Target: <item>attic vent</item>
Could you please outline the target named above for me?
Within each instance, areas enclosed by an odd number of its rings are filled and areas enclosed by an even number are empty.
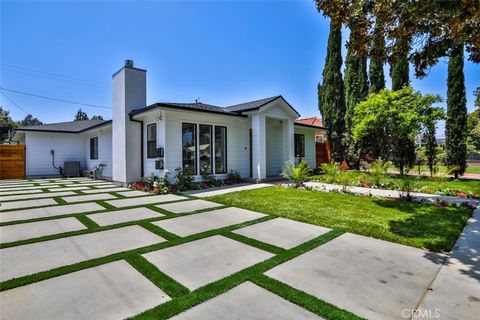
[[[134,64],[134,61],[132,60],[127,59],[126,61],[125,59],[125,67],[133,68]]]

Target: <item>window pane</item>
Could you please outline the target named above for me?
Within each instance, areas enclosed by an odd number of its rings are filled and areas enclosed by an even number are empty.
[[[156,140],[156,124],[152,124],[147,126],[147,141],[151,141]]]
[[[98,159],[98,137],[92,137],[94,138],[90,138],[90,159]]]
[[[157,144],[156,143],[156,124],[149,124],[151,125],[147,125],[147,158],[154,158],[157,156],[156,153]]]
[[[304,157],[305,155],[305,138],[303,134],[296,134],[294,135],[295,139],[295,157]]]
[[[222,127],[216,126],[215,129],[215,174],[222,173],[227,173],[226,158],[226,127]]]
[[[199,125],[199,146],[200,168],[200,174],[207,173],[212,173],[212,136],[211,138],[212,132],[212,126],[206,125]]]
[[[182,164],[183,170],[187,173],[193,174],[197,174],[196,165],[196,125],[188,123],[182,123]]]

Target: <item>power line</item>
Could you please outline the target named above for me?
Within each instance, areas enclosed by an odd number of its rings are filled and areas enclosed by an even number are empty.
[[[25,113],[25,114],[29,115],[29,113],[21,107],[6,95],[2,92],[0,92],[0,94],[4,97],[19,109]]]
[[[21,91],[9,89],[1,87],[0,86],[0,90],[2,90],[16,93],[30,96],[45,99],[61,102],[66,103],[79,105],[92,107],[108,109],[111,109],[111,107],[100,105],[84,103],[67,100],[55,98],[44,96],[39,95]]]

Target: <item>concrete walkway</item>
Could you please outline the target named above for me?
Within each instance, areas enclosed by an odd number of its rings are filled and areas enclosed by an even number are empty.
[[[479,207],[480,205],[480,200],[469,199],[459,198],[460,197],[443,196],[431,194],[419,193],[414,192],[410,194],[412,195],[416,201],[433,201],[437,200],[442,201],[446,201],[450,203],[455,203],[460,204],[466,202],[472,205]],[[399,191],[394,190],[378,189],[359,187],[352,187],[348,187],[348,192],[358,194],[375,196],[380,197],[400,198],[401,194]],[[329,184],[317,182],[306,182],[305,185],[313,188],[320,191],[342,191],[342,186],[334,184]]]
[[[441,319],[478,319],[480,312],[480,209],[477,209],[465,228],[457,241],[453,250],[450,255],[446,260],[429,290],[420,304],[419,309],[427,313],[433,313],[438,312]]]
[[[257,184],[253,183],[246,183],[244,184],[236,184],[236,185],[220,187],[216,188],[212,188],[204,190],[198,190],[185,192],[185,194],[192,195],[199,198],[203,198],[208,197],[225,194],[235,192],[255,189],[273,186],[273,184],[265,183],[261,183]]]

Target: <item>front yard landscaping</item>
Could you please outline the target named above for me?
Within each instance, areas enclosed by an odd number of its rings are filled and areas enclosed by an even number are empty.
[[[480,194],[480,180],[459,180],[433,178],[425,176],[419,176],[415,182],[416,186],[415,187],[416,191],[431,194],[440,194],[450,196],[463,196],[459,193],[463,193],[465,197],[478,197]],[[354,170],[349,170],[350,174],[350,180],[349,185],[363,187],[372,187],[373,173]],[[401,181],[402,177],[396,174],[385,174],[382,178],[382,188],[391,190],[396,189]],[[328,175],[323,174],[318,175],[309,176],[309,181],[330,183]]]
[[[471,214],[470,209],[453,207],[441,207],[390,199],[375,198],[345,194],[321,192],[280,187],[270,187],[215,196],[206,199],[211,201],[278,216],[331,228],[340,229],[345,231],[438,252],[447,251],[451,249]]]

